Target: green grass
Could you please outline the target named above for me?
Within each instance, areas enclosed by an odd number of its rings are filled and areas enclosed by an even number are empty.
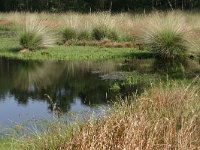
[[[12,144],[14,143],[11,140],[8,140],[8,139],[0,139],[0,150],[11,150],[11,149],[14,149],[14,148],[12,148]],[[16,146],[16,145],[15,145]],[[16,147],[15,148],[16,148]]]
[[[109,59],[128,58],[133,57],[143,53],[145,54],[148,52],[142,52],[133,48],[105,48],[101,47],[85,46],[68,46],[64,45],[56,46],[51,48],[25,52],[19,52],[20,46],[18,41],[17,38],[3,38],[1,39],[0,48],[0,56],[2,56],[21,59],[27,59],[48,60],[104,60]]]

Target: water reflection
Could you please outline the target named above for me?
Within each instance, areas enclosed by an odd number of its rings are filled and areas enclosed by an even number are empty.
[[[107,72],[117,71],[118,67],[115,62],[110,61],[94,63],[90,62],[75,62],[53,61],[47,61],[43,62],[35,61],[9,60],[11,59],[1,58],[0,61],[0,101],[4,99],[8,93],[13,96],[18,103],[22,105],[27,105],[30,98],[36,101],[49,101],[45,98],[44,94],[48,94],[61,108],[63,112],[67,112],[70,108],[70,103],[72,103],[75,98],[79,97],[84,104],[88,105],[92,105],[106,103],[106,93],[108,89],[107,83],[101,81],[98,75],[94,74],[94,72],[109,73]]]

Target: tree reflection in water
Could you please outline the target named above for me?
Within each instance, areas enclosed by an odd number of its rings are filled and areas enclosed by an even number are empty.
[[[15,97],[15,99],[19,104],[23,105],[27,105],[30,99],[30,98],[35,101],[47,101],[49,104],[49,110],[52,110],[50,103],[45,96],[47,93],[54,101],[54,103],[57,103],[63,112],[68,112],[70,109],[70,105],[77,98],[81,99],[81,102],[87,105],[92,105],[103,104],[107,102],[106,95],[109,87],[107,82],[101,80],[97,74],[94,74],[94,72],[102,74],[107,73],[120,69],[116,62],[111,61],[97,62],[83,62],[49,61],[33,61],[15,60],[3,58],[0,58],[0,100],[2,100],[8,93]]]

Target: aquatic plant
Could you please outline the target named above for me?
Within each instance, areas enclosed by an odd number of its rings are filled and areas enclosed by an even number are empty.
[[[111,85],[109,89],[114,92],[119,92],[121,88],[119,84],[116,82],[115,83]]]

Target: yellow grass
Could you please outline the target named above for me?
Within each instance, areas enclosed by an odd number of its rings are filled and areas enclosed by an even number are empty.
[[[155,87],[146,92],[142,95],[138,97],[134,96],[131,96],[126,99],[121,99],[114,106],[107,116],[97,121],[91,120],[86,123],[87,124],[73,126],[72,130],[66,129],[65,131],[59,124],[53,128],[53,132],[32,138],[29,139],[22,143],[22,148],[27,149],[44,149],[83,150],[109,150],[131,150],[135,149],[140,150],[161,150],[168,149],[195,150],[200,148],[200,124],[199,119],[200,115],[199,108],[200,104],[199,89],[192,85],[183,85],[171,84],[173,85]]]
[[[81,129],[80,133],[74,136],[65,146],[66,149],[124,149],[128,150],[137,149],[155,150],[164,149],[196,149],[200,148],[199,121],[199,114],[198,109],[195,108],[199,99],[196,89],[189,87],[176,87],[176,86],[169,89],[164,89],[156,88],[151,90],[146,94],[136,100],[137,102],[129,104],[128,102],[123,103],[117,106],[112,114],[108,117],[96,124],[89,123]],[[131,97],[128,101],[133,100]]]
[[[61,27],[65,27],[74,28],[77,30],[89,31],[95,27],[98,26],[105,26],[109,28],[114,29],[120,32],[125,32],[129,33],[129,32],[134,30],[133,27],[138,23],[144,22],[152,18],[152,22],[156,13],[164,16],[166,13],[159,12],[155,12],[148,14],[139,14],[141,15],[135,14],[122,13],[118,14],[112,14],[108,12],[94,13],[84,14],[72,12],[62,13],[61,14],[57,13],[56,14],[50,13],[31,13],[23,12],[21,13],[17,12],[13,12],[11,13],[0,13],[0,19],[7,20],[8,20],[14,23],[20,24],[24,24],[27,17],[27,16],[36,15],[41,19],[45,22],[44,23],[49,25],[53,27],[57,26]],[[199,23],[199,19],[200,15],[197,13],[189,13],[178,11],[174,11],[176,12],[169,12],[166,14],[170,14],[173,16],[181,16],[179,20],[184,18],[185,19],[187,23],[191,24],[192,26],[196,28],[200,28]]]
[[[86,31],[91,32],[94,27],[99,26],[106,26],[106,27],[111,29],[116,30],[119,32],[124,33],[124,32],[129,33],[132,28],[132,25],[134,21],[134,18],[137,18],[137,16],[133,16],[129,14],[124,13],[116,15],[110,15],[112,14],[106,12],[102,13],[93,13],[89,14],[71,13],[59,14],[39,13],[34,13],[36,14],[30,13],[24,13],[12,12],[14,13],[0,14],[2,18],[10,21],[17,24],[24,24],[25,20],[26,20],[26,16],[35,15],[37,15],[40,19],[44,20],[44,24],[47,24],[52,27],[66,28],[66,27],[70,28],[74,28],[77,31]]]
[[[48,26],[56,30],[62,30],[66,28],[70,28],[74,29],[77,33],[84,32],[91,33],[94,28],[101,26],[103,26],[117,33],[121,37],[127,36],[125,37],[133,36],[139,32],[143,35],[140,36],[145,36],[144,32],[141,33],[140,31],[147,28],[153,32],[156,32],[160,28],[165,27],[163,26],[168,26],[168,28],[174,27],[180,29],[184,31],[186,35],[193,35],[187,38],[190,39],[190,43],[195,41],[197,43],[191,43],[195,46],[195,50],[200,48],[200,46],[194,45],[200,42],[199,38],[200,34],[200,15],[196,13],[188,13],[180,11],[176,11],[170,12],[165,13],[161,12],[155,12],[148,14],[127,14],[129,13],[112,14],[109,12],[94,13],[84,14],[72,12],[63,13],[59,13],[53,14],[55,13],[21,13],[17,12],[7,13],[0,13],[0,19],[9,21],[15,24],[21,25],[25,25],[26,19],[27,21],[27,16],[32,16],[34,15],[38,17],[43,25]],[[136,44],[138,43],[136,40]],[[194,50],[193,48],[190,49]]]

